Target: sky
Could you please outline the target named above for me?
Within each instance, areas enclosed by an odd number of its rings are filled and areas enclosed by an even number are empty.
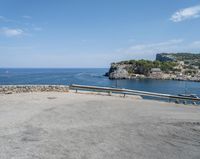
[[[136,59],[145,59],[154,60],[156,53],[167,52],[187,52],[200,53],[200,0],[0,0],[0,67],[23,68],[92,68],[106,68],[110,66],[110,63],[123,60]]]

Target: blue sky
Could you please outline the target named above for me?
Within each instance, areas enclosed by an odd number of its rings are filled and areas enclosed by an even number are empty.
[[[105,0],[0,0],[0,67],[109,67],[111,62],[129,59],[154,59],[156,53],[163,52],[200,52],[200,0]]]

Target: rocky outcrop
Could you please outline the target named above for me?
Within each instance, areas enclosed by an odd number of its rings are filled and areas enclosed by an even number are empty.
[[[34,92],[68,92],[69,90],[69,86],[61,85],[0,85],[0,93],[7,94],[17,93]]]
[[[127,70],[123,69],[124,68],[120,68],[116,70],[115,71],[110,73],[109,77],[111,78],[109,79],[125,79],[129,78],[129,74],[128,74]]]
[[[147,78],[154,79],[185,80],[196,81],[200,81],[200,54],[178,53],[173,54],[169,53],[162,53],[156,55],[156,60],[152,61],[148,60],[133,60],[121,61],[116,63],[112,63],[108,73],[106,73],[106,77],[107,76],[111,79],[133,79],[137,78],[142,79]]]
[[[126,79],[130,77],[128,72],[127,69],[127,65],[124,65],[112,64],[108,73],[106,73],[106,77],[107,76],[111,79]]]
[[[144,78],[148,73],[145,68],[141,65],[130,64],[122,63],[118,62],[120,63],[112,63],[110,68],[108,72],[104,75],[109,77],[109,79],[125,79],[140,78]]]

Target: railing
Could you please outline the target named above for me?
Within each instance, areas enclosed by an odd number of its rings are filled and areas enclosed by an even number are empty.
[[[70,87],[70,89],[72,89],[78,92],[78,90],[87,91],[102,92],[106,92],[110,94],[112,93],[123,94],[125,98],[126,95],[135,95],[151,97],[166,99],[168,99],[170,102],[170,99],[175,99],[178,104],[179,99],[180,100],[183,100],[193,102],[191,103],[196,104],[196,102],[200,102],[200,98],[196,98],[180,96],[167,94],[156,93],[150,92],[142,91],[127,89],[112,88],[108,87],[99,87],[95,86],[79,85],[72,84]]]

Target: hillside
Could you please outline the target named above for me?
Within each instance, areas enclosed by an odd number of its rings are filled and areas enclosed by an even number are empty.
[[[185,61],[183,62],[188,63],[200,66],[200,54],[188,53],[160,53],[162,54],[157,54],[156,56],[156,60],[163,62],[170,61]]]
[[[121,61],[116,63],[112,63],[109,72],[105,74],[111,79],[122,79],[143,78],[163,79],[167,79],[188,80],[200,81],[200,54],[180,53],[174,53],[176,54],[168,53],[164,53],[160,54],[156,54],[156,60],[152,61],[148,60],[133,60]]]

